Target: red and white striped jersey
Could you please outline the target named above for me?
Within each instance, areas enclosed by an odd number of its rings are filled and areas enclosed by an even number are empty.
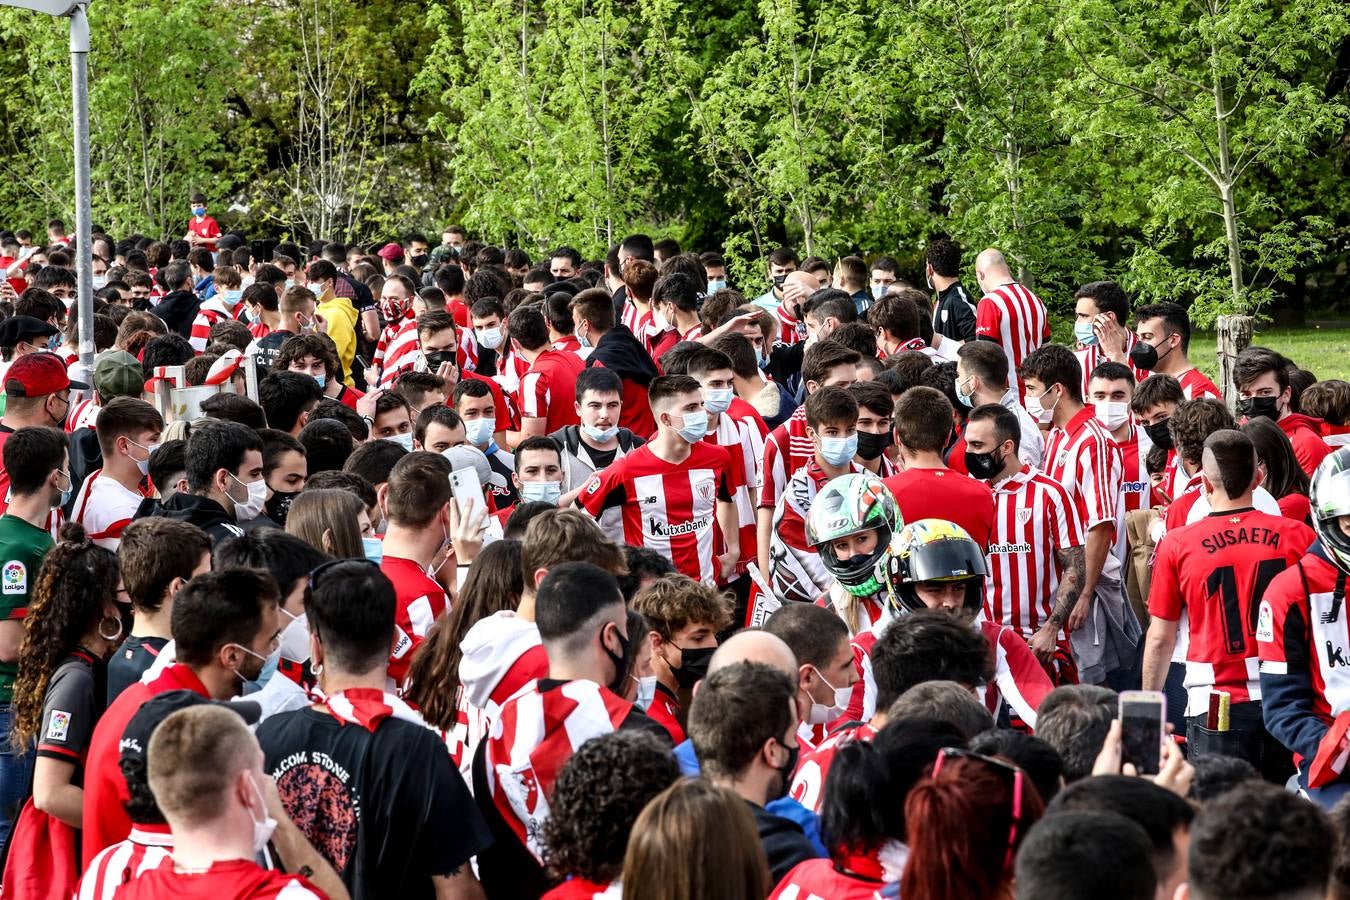
[[[1062,427],[1053,427],[1047,436],[1043,470],[1065,488],[1075,504],[1084,528],[1089,529],[1104,522],[1115,522],[1119,495],[1123,479],[1122,452],[1095,416],[1093,406],[1089,404]]]
[[[760,468],[759,497],[759,508],[775,508],[778,498],[786,487],[789,478],[813,456],[814,452],[811,440],[807,433],[805,404],[801,404],[788,419],[773,430],[765,441],[763,463]]]
[[[402,686],[411,662],[413,651],[426,637],[435,620],[448,609],[449,603],[444,589],[416,561],[385,555],[380,564],[381,571],[392,581],[396,592],[395,639],[390,658],[389,675],[397,685]]]
[[[758,467],[763,456],[764,442],[759,429],[751,419],[737,419],[729,412],[719,415],[716,428],[702,440],[723,447],[728,451],[733,467],[740,470],[735,480],[740,484],[733,492],[733,502],[736,507],[739,524],[740,561],[737,566],[737,575],[744,573],[747,562],[755,560],[757,548],[756,510]]]
[[[75,900],[111,900],[122,885],[159,866],[172,855],[173,838],[167,825],[133,825],[128,838],[101,851],[86,868],[76,890]]]
[[[371,363],[380,373],[378,387],[386,389],[392,388],[395,381],[401,374],[414,368],[420,346],[416,322],[409,311],[409,316],[395,324],[386,327],[382,332]]]
[[[598,519],[605,508],[622,508],[625,541],[631,545],[648,547],[670,559],[679,572],[713,587],[719,574],[714,554],[715,514],[718,501],[732,502],[737,486],[730,455],[724,448],[700,441],[690,446],[690,455],[680,463],[670,463],[656,456],[648,445],[641,446],[591,477],[576,501]]]
[[[979,689],[983,700],[996,722],[1001,704],[1006,702],[1010,708],[1026,725],[1034,730],[1039,706],[1054,686],[1046,672],[1021,635],[1012,628],[982,619],[976,624],[990,646],[995,659],[995,680]]]
[[[476,622],[461,641],[460,690],[456,699],[456,723],[445,737],[452,759],[470,786],[472,760],[479,744],[490,732],[503,704],[531,681],[548,676],[548,661],[535,624],[519,617],[512,611],[501,611]]]
[[[67,418],[64,428],[67,433],[72,433],[82,427],[94,427],[98,413],[100,408],[93,397],[82,400],[75,404]]]
[[[222,295],[218,294],[202,303],[191,327],[189,342],[197,354],[203,353],[209,342],[209,334],[212,327],[218,322],[234,318],[234,309],[226,306]]]
[[[517,406],[522,418],[545,418],[545,434],[550,434],[564,427],[581,423],[576,410],[575,383],[584,367],[583,359],[574,352],[547,349],[537,356],[521,379],[517,399]]]
[[[1061,572],[1056,551],[1081,546],[1084,541],[1084,530],[1075,505],[1061,483],[1024,465],[1022,470],[994,486],[996,506],[995,525],[988,556],[989,576],[986,581],[985,614],[991,621],[1012,627],[1029,639],[1051,614]],[[1061,629],[1059,639],[1067,639]]]
[[[1080,365],[1082,373],[1082,396],[1089,397],[1089,385],[1091,374],[1101,363],[1111,361],[1107,354],[1103,350],[1100,344],[1095,343],[1074,351]],[[1129,331],[1125,331],[1125,351],[1127,358],[1124,364],[1130,369],[1134,376],[1136,382],[1141,381],[1148,376],[1149,372],[1138,369],[1128,357],[1129,352],[1137,341],[1135,334]]]
[[[1026,287],[1014,282],[999,287],[979,300],[976,310],[977,335],[998,342],[1007,356],[1009,365],[1008,386],[1022,386],[1017,371],[1022,362],[1031,352],[1049,339],[1050,329],[1047,310],[1043,302]]]
[[[629,297],[624,304],[621,315],[621,321],[644,346],[648,344],[649,339],[655,335],[653,321],[654,317],[650,307],[644,311],[639,309]]]
[[[680,333],[679,337],[680,341],[696,341],[703,335],[703,328],[701,324],[696,324],[689,329]]]
[[[1313,530],[1303,523],[1254,509],[1213,513],[1192,524],[1168,531],[1157,546],[1148,601],[1149,614],[1163,620],[1178,621],[1185,610],[1189,620],[1185,683],[1188,693],[1186,716],[1202,715],[1207,709],[1210,689],[1228,690],[1234,703],[1260,700],[1258,648],[1255,639],[1259,606],[1273,578],[1297,562],[1316,538]]]
[[[789,346],[805,339],[804,331],[799,320],[786,311],[785,306],[780,303],[774,310],[778,325],[778,341]]]
[[[820,812],[824,784],[835,754],[840,747],[853,741],[871,741],[876,735],[876,730],[866,723],[853,727],[845,727],[833,733],[818,745],[815,750],[802,756],[790,787],[789,796],[817,814]]]
[[[249,332],[252,338],[256,340],[265,337],[271,333],[273,329],[263,321],[248,323]]]
[[[1199,370],[1195,368],[1190,368],[1176,377],[1181,386],[1185,399],[1190,400],[1208,397],[1215,399],[1222,400],[1221,394],[1213,382]]]
[[[1350,426],[1344,425],[1335,425],[1325,421],[1321,421],[1320,430],[1323,437],[1328,446],[1334,449],[1338,449],[1343,446],[1350,445]]]
[[[1152,506],[1155,500],[1145,460],[1153,444],[1142,426],[1132,424],[1132,434],[1129,440],[1118,444],[1122,455],[1123,475],[1122,488],[1117,508],[1117,522],[1123,524],[1127,513]],[[1113,551],[1123,565],[1127,547],[1126,535],[1124,527],[1117,527],[1115,543]]]
[[[534,680],[505,702],[485,746],[484,769],[492,803],[519,840],[536,858],[542,860],[540,833],[549,813],[549,798],[560,770],[586,740],[615,732],[634,707],[601,685],[585,680],[573,680],[546,691]]]
[[[828,590],[834,579],[825,567],[818,553],[806,540],[806,519],[815,496],[832,478],[821,468],[813,453],[807,463],[793,474],[775,506],[769,554],[769,582],[779,599],[812,602]],[[847,470],[862,473],[862,467],[852,460]]]
[[[120,535],[131,522],[145,495],[135,491],[130,491],[112,477],[103,476],[101,469],[89,474],[80,489],[72,510],[71,520],[78,522],[83,526],[90,540],[98,546],[116,553],[120,545]]]

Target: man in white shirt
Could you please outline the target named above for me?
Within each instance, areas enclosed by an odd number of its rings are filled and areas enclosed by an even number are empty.
[[[97,435],[104,466],[89,476],[81,487],[71,513],[71,520],[81,522],[93,543],[115,552],[119,546],[121,532],[131,521],[145,496],[145,482],[151,454],[157,445],[163,425],[162,418],[152,405],[142,400],[128,397],[116,397],[101,408],[98,419]]]
[[[970,408],[992,403],[1001,405],[1013,412],[1018,420],[1021,432],[1018,456],[1023,463],[1037,468],[1041,467],[1044,445],[1044,438],[1038,425],[1025,410],[1016,391],[1011,389],[1007,382],[1007,356],[999,345],[988,341],[971,341],[961,346],[958,352],[956,386],[958,398]]]

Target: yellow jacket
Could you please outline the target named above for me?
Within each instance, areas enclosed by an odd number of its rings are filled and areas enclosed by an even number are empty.
[[[350,387],[355,387],[352,372],[357,343],[355,325],[359,315],[346,297],[338,297],[329,292],[316,307],[316,312],[327,322],[327,334],[334,341],[343,370],[343,382]]]

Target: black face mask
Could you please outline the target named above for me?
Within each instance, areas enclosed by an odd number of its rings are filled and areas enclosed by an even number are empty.
[[[1238,411],[1249,419],[1264,417],[1274,420],[1278,419],[1279,414],[1278,407],[1278,397],[1252,397],[1245,399],[1240,399],[1237,404]]]
[[[791,785],[793,775],[799,758],[800,746],[789,747],[783,742],[782,746],[790,752],[786,764],[779,769],[782,779],[781,787],[776,797],[769,797],[770,801],[786,796]]]
[[[996,476],[1002,469],[1004,462],[1004,458],[997,458],[994,452],[982,453],[975,453],[967,450],[963,456],[966,468],[970,475],[981,480],[989,480]]]
[[[434,371],[438,369],[443,364],[448,362],[454,363],[456,355],[454,351],[434,351],[429,353],[424,354],[429,370]]]
[[[1172,450],[1174,446],[1167,418],[1153,424],[1144,426],[1144,430],[1154,445],[1166,450]]]
[[[414,268],[421,269],[425,266],[428,260],[428,255],[423,254],[421,255],[416,255],[411,257],[410,262]]]
[[[1159,355],[1156,347],[1143,341],[1138,341],[1131,349],[1129,353],[1130,362],[1138,369],[1146,371],[1154,369],[1160,360],[1165,357],[1172,351],[1173,347],[1169,345],[1167,349],[1163,354]]]
[[[706,677],[711,657],[717,648],[692,648],[688,649],[680,648],[672,643],[681,653],[681,664],[679,668],[672,668],[672,672],[679,686],[684,689],[689,690],[699,681]]]
[[[265,502],[265,511],[268,517],[280,526],[284,526],[290,507],[298,492],[278,492],[273,493],[272,497]]]
[[[881,456],[885,449],[893,444],[893,432],[889,431],[877,434],[859,431],[857,432],[858,442],[857,455],[867,461],[873,460]]]
[[[621,651],[619,655],[614,654],[604,641],[602,630],[601,645],[615,668],[615,675],[613,680],[607,687],[616,694],[621,694],[629,673],[630,641],[620,633],[616,632],[620,645]]]

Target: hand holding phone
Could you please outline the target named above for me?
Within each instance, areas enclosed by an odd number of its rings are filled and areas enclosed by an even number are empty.
[[[1163,744],[1166,734],[1166,696],[1160,691],[1124,691],[1119,696],[1119,716],[1122,732],[1122,764],[1132,764],[1140,775],[1157,775],[1162,768]]]
[[[471,467],[452,471],[450,478],[452,493],[460,519],[471,521],[481,518],[485,524],[486,518],[486,502],[477,471]]]

